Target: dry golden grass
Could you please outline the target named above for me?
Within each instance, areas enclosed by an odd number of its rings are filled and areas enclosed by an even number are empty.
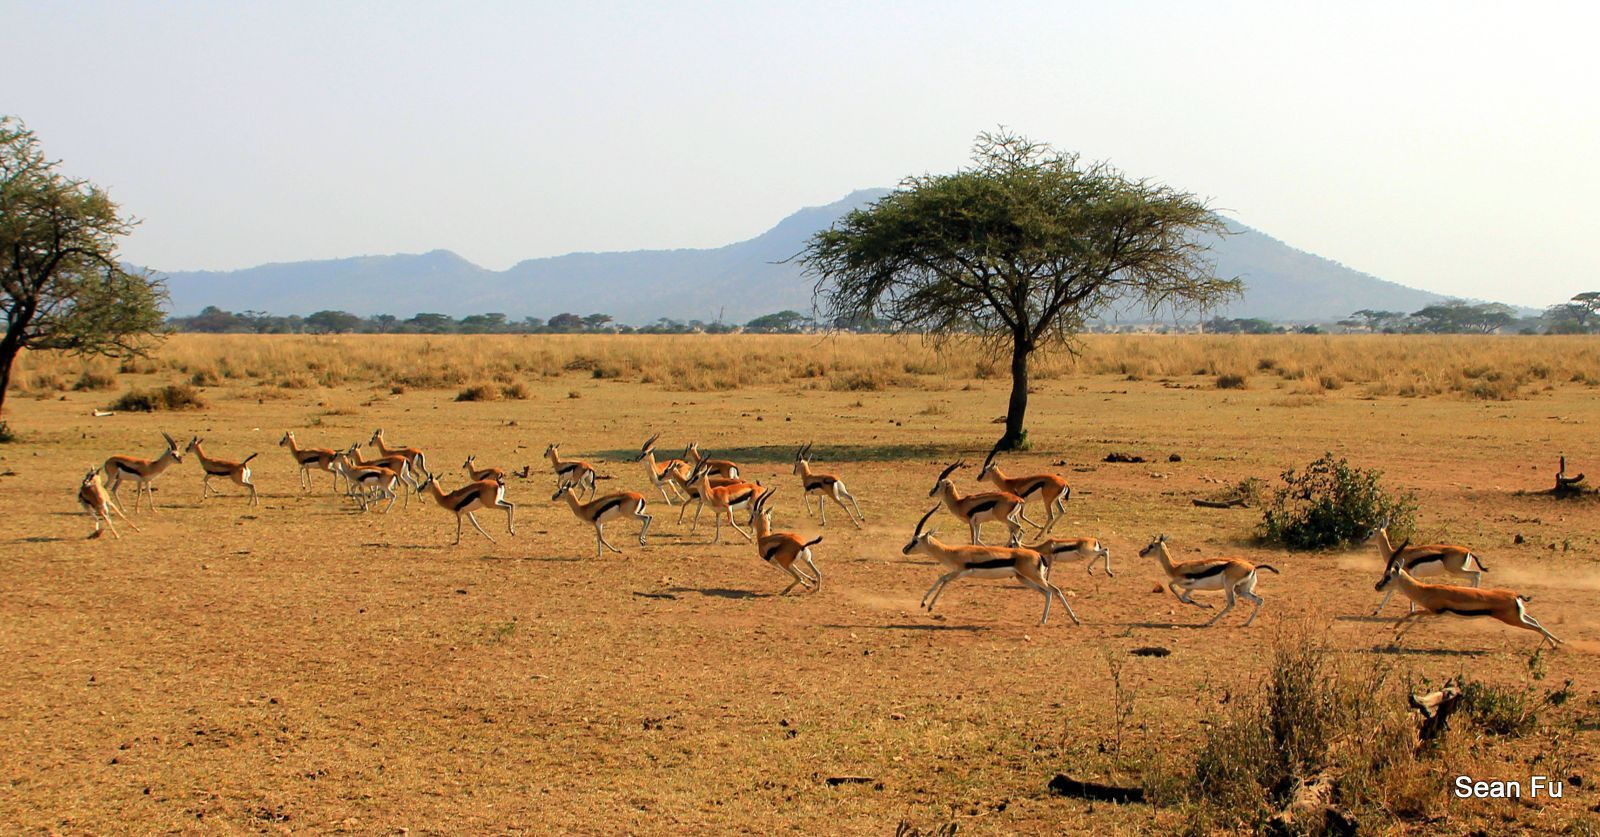
[[[1600,507],[1517,492],[1548,487],[1557,451],[1593,470],[1600,403],[1592,390],[1599,340],[1453,338],[1093,338],[1077,366],[1057,357],[1038,382],[1029,418],[1033,452],[1007,457],[1008,470],[1055,469],[1074,483],[1062,535],[1098,535],[1112,548],[1115,579],[1059,564],[1054,575],[1086,624],[1037,626],[1040,597],[1009,583],[956,581],[931,617],[915,606],[939,568],[899,554],[941,460],[982,458],[1005,400],[1005,377],[887,338],[184,338],[118,376],[120,392],[217,374],[201,412],[92,416],[113,394],[55,389],[8,402],[6,418],[23,441],[0,447],[0,741],[0,832],[303,831],[316,832],[891,833],[901,819],[924,831],[955,821],[963,833],[1168,832],[1228,821],[1185,801],[1163,807],[1091,805],[1045,794],[1051,775],[1157,784],[1195,761],[1213,724],[1266,680],[1275,636],[1308,619],[1355,670],[1383,667],[1391,694],[1454,675],[1521,688],[1535,637],[1494,624],[1446,621],[1417,628],[1402,651],[1388,650],[1389,621],[1369,619],[1378,567],[1371,550],[1288,556],[1249,543],[1255,511],[1195,509],[1188,499],[1308,462],[1329,448],[1420,496],[1422,537],[1473,544],[1491,569],[1484,582],[1536,595],[1530,611],[1570,645],[1544,656],[1545,683],[1577,682],[1571,711],[1597,705]],[[1522,739],[1489,735],[1471,724],[1408,785],[1370,791],[1413,831],[1594,829],[1596,731],[1553,720]],[[776,525],[826,538],[816,549],[824,587],[814,595],[773,598],[786,581],[726,529],[721,547],[677,524],[630,457],[657,430],[665,452],[695,436],[709,454],[732,456],[779,495]],[[497,546],[471,533],[451,548],[452,517],[430,502],[364,516],[330,493],[324,473],[305,494],[278,439],[291,428],[305,446],[362,443],[381,425],[391,444],[422,446],[447,487],[462,485],[461,459],[533,473],[508,485],[519,534],[483,513]],[[83,468],[113,453],[155,455],[162,431],[203,436],[213,457],[262,453],[251,463],[264,505],[248,509],[241,495],[199,502],[199,470],[188,460],[155,482],[160,514],[140,513],[122,540],[83,541],[91,526],[72,498]],[[1284,569],[1260,583],[1267,605],[1249,630],[1240,611],[1209,631],[1189,628],[1210,615],[1175,603],[1137,550],[1162,531],[1182,558],[1233,553]],[[538,453],[552,440],[612,477],[600,489],[647,491],[656,520],[644,549],[626,524],[607,529],[625,555],[594,559],[592,534],[551,498],[554,480]],[[840,473],[862,502],[869,524],[860,532],[832,514],[827,530],[802,514],[787,460],[802,441],[816,439],[817,467]],[[1585,783],[1557,804],[1455,801],[1446,795],[1454,768],[1496,779],[1580,773]],[[1523,382],[1514,401],[1485,401],[1445,383],[1485,380],[1481,365]],[[455,401],[464,385],[519,383],[528,400]],[[1424,366],[1448,397],[1398,398],[1408,370]],[[25,375],[77,380],[82,363],[30,356]],[[1144,454],[1153,464],[1103,464],[1112,449]],[[1219,374],[1247,374],[1249,389],[1217,390]],[[1171,649],[1166,658],[1128,656],[1141,645]],[[826,784],[836,774],[872,777],[866,784]]]
[[[983,357],[974,346],[957,343],[939,354],[919,339],[868,335],[806,336],[798,335],[656,336],[612,335],[396,336],[270,336],[192,334],[171,336],[153,358],[117,362],[50,355],[23,356],[16,376],[19,391],[28,395],[64,392],[73,380],[103,381],[110,373],[155,374],[204,386],[237,380],[268,383],[290,389],[361,385],[436,388],[515,383],[526,379],[574,376],[633,381],[681,391],[726,391],[793,381],[804,387],[864,392],[907,387],[941,390],[957,383],[1003,378],[1005,366]],[[1052,380],[1071,375],[1116,375],[1134,380],[1238,377],[1252,385],[1314,395],[1352,385],[1363,395],[1415,397],[1448,394],[1489,401],[1528,397],[1561,383],[1600,385],[1600,345],[1588,338],[1551,336],[1280,335],[1264,336],[1089,335],[1072,354],[1062,349],[1040,352],[1032,368],[1035,380]]]

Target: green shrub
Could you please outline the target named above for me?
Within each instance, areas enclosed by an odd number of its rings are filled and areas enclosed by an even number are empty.
[[[204,409],[208,405],[193,386],[179,383],[151,390],[133,390],[123,395],[110,405],[111,410],[131,412],[148,412]]]
[[[1406,538],[1412,532],[1417,504],[1413,494],[1392,494],[1380,485],[1381,471],[1355,468],[1345,460],[1327,453],[1300,471],[1290,469],[1282,474],[1283,485],[1276,490],[1266,506],[1259,532],[1262,539],[1293,549],[1316,549],[1358,543],[1375,528],[1388,522],[1392,538]]]

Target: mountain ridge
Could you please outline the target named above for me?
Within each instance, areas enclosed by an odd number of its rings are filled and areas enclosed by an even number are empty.
[[[429,312],[458,316],[497,311],[512,317],[549,317],[562,312],[611,314],[619,322],[642,325],[662,318],[743,321],[783,309],[810,310],[813,284],[791,258],[801,252],[807,239],[842,216],[890,193],[889,189],[861,189],[831,203],[798,209],[761,234],[720,247],[575,253],[522,260],[501,272],[485,268],[450,250],[271,263],[230,271],[177,271],[166,274],[173,314],[190,315],[205,307],[303,315],[326,309],[401,315]],[[1364,307],[1409,311],[1448,298],[1444,295],[1399,285],[1294,247],[1234,219],[1226,219],[1231,235],[1210,241],[1218,275],[1240,277],[1246,284],[1245,296],[1211,313],[1286,322],[1332,321]],[[1124,309],[1107,315],[1126,320],[1149,319],[1142,312]]]

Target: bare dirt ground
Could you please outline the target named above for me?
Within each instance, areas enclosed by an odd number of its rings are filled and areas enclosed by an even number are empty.
[[[1207,377],[1164,382],[1069,376],[1040,383],[1029,417],[1034,451],[1004,459],[1011,471],[1057,470],[1074,483],[1064,534],[1098,535],[1112,547],[1115,579],[1057,566],[1083,627],[1058,610],[1040,627],[1041,597],[1010,582],[957,581],[930,617],[916,606],[939,568],[900,554],[943,462],[981,460],[1005,401],[1002,381],[943,391],[832,392],[779,384],[724,393],[685,392],[577,375],[530,382],[530,400],[456,404],[446,390],[211,388],[205,412],[90,416],[104,392],[8,401],[7,418],[26,438],[0,452],[0,831],[81,833],[289,831],[380,833],[891,833],[900,820],[926,830],[954,820],[964,833],[1162,832],[1182,825],[1177,811],[1058,799],[1044,789],[1053,774],[1136,782],[1135,756],[1183,760],[1220,704],[1258,680],[1274,633],[1308,619],[1344,652],[1418,682],[1461,673],[1521,685],[1537,636],[1492,623],[1434,621],[1389,651],[1390,621],[1370,619],[1380,567],[1374,550],[1292,555],[1251,545],[1259,511],[1195,509],[1189,501],[1247,476],[1271,478],[1331,450],[1419,494],[1423,535],[1475,545],[1491,570],[1485,582],[1534,595],[1530,611],[1569,645],[1544,658],[1547,682],[1575,681],[1576,701],[1594,701],[1599,658],[1600,504],[1516,494],[1549,487],[1557,452],[1600,472],[1600,402],[1586,386],[1563,385],[1524,401],[1366,398],[1351,390],[1295,398],[1273,388],[1218,391]],[[787,581],[726,528],[721,546],[679,524],[626,455],[657,430],[667,448],[697,438],[710,454],[731,456],[780,494],[778,528],[820,534],[821,592],[775,598]],[[362,443],[381,425],[391,443],[421,446],[448,488],[462,484],[461,460],[534,470],[506,491],[518,505],[515,537],[498,514],[478,514],[498,546],[470,531],[452,547],[453,517],[427,500],[366,515],[331,493],[325,473],[306,494],[278,438],[293,428],[304,446]],[[200,469],[190,458],[156,481],[159,513],[140,512],[122,540],[83,540],[92,525],[73,500],[78,477],[109,454],[156,455],[162,431],[203,436],[212,455],[261,454],[252,464],[264,504],[249,509],[241,492],[200,502]],[[1561,802],[1454,802],[1422,831],[1595,829],[1600,741],[1586,730],[1554,750],[1543,740],[1482,742],[1503,780],[1550,770],[1582,777]],[[1161,532],[1184,558],[1234,553],[1282,568],[1259,585],[1267,606],[1247,630],[1243,605],[1213,630],[1192,627],[1210,616],[1159,592],[1160,568],[1136,552]],[[625,554],[594,558],[592,531],[550,498],[555,482],[540,453],[552,440],[613,476],[601,489],[650,492],[656,524],[644,549],[627,523],[607,530]],[[860,532],[835,513],[825,531],[802,515],[788,458],[802,441],[816,440],[816,468],[838,472],[861,500],[869,522]],[[1108,654],[1121,658],[1134,707],[1118,754]],[[1102,464],[1111,450],[1143,454],[1149,464]],[[1164,659],[1125,656],[1151,644],[1172,650]],[[943,533],[959,540],[961,527],[941,512]]]

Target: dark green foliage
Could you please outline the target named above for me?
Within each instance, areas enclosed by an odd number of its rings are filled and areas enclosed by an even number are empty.
[[[997,447],[1010,450],[1021,442],[1027,400],[1029,356],[1041,346],[1066,343],[1096,314],[1119,300],[1139,300],[1151,308],[1206,307],[1239,293],[1240,283],[1215,277],[1199,234],[1227,232],[1220,219],[1193,195],[1148,181],[1130,179],[1106,163],[1081,164],[1078,157],[1003,131],[978,135],[971,167],[950,174],[909,176],[896,191],[811,237],[800,259],[816,282],[816,298],[826,320],[881,320],[896,330],[942,337],[975,335],[997,355],[1009,356],[1012,387],[1005,432]]]
[[[204,409],[208,405],[195,388],[188,384],[174,384],[151,390],[133,390],[121,396],[109,406],[113,410],[131,412],[147,412]]]
[[[1415,498],[1410,494],[1391,494],[1380,485],[1381,471],[1357,469],[1343,459],[1328,453],[1299,471],[1291,469],[1282,474],[1283,485],[1275,491],[1265,510],[1259,534],[1266,540],[1293,549],[1315,549],[1352,544],[1364,540],[1373,529],[1388,521],[1392,539],[1404,539],[1414,528]]]

